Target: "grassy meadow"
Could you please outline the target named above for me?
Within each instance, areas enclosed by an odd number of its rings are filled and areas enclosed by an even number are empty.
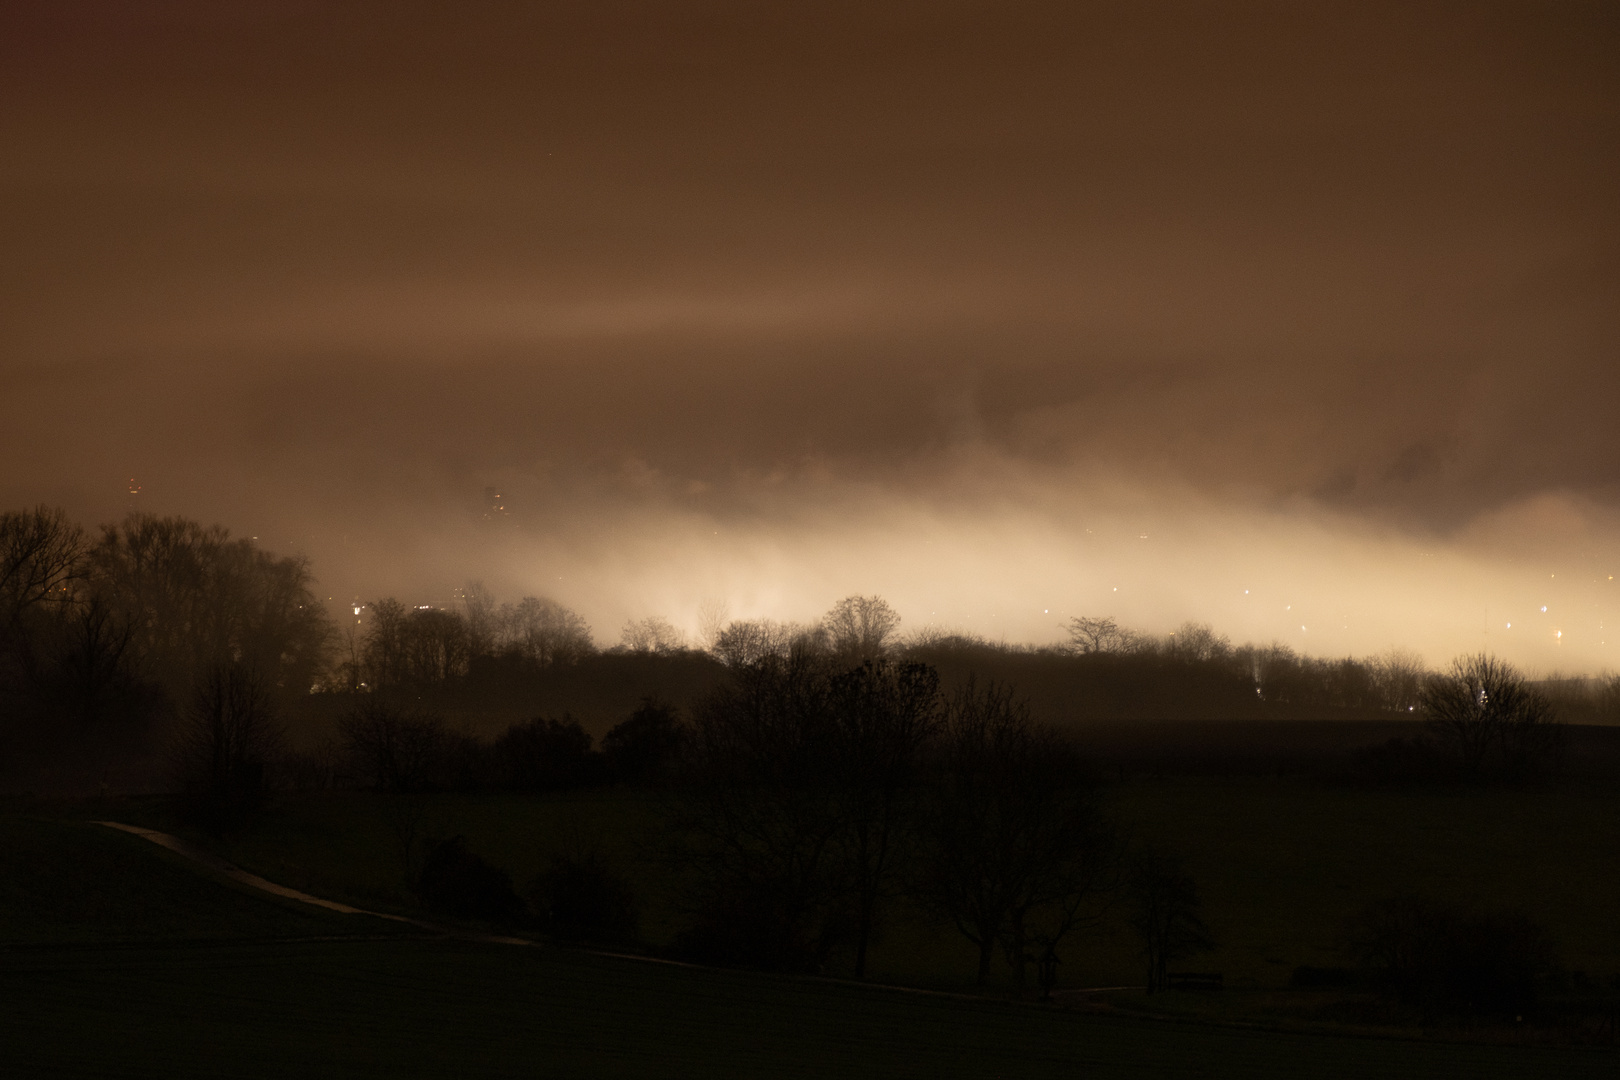
[[[898,991],[834,981],[623,960],[581,951],[475,944],[278,900],[222,880],[138,838],[71,820],[64,807],[0,813],[9,871],[0,895],[0,1040],[7,1076],[225,1076],[1035,1076],[1456,1077],[1613,1075],[1613,1051],[1341,1037],[1114,1015],[1080,1007]],[[296,839],[323,822],[337,840],[352,829],[356,852],[376,833],[361,800],[328,799],[285,806],[235,852],[298,856]],[[523,827],[494,825],[518,809],[489,799],[488,805],[444,803],[442,813],[480,833],[492,857],[503,834],[518,851]],[[571,821],[580,802],[531,802],[528,828]],[[386,892],[383,870],[357,865],[354,889]],[[342,876],[341,842],[311,872]]]
[[[1106,799],[1134,841],[1177,853],[1196,877],[1218,948],[1184,966],[1223,972],[1231,989],[1282,989],[1297,966],[1343,966],[1342,929],[1347,919],[1368,904],[1395,894],[1416,893],[1481,909],[1522,909],[1550,932],[1567,966],[1606,980],[1620,967],[1620,793],[1584,785],[1541,791],[1460,790],[1427,792],[1366,790],[1287,776],[1148,777],[1109,784]],[[524,890],[552,852],[595,845],[631,884],[639,900],[645,944],[654,952],[667,949],[684,918],[658,826],[658,795],[642,791],[610,789],[539,796],[496,793],[392,797],[346,791],[285,797],[252,827],[223,841],[199,836],[234,861],[272,880],[350,903],[393,911],[411,911],[400,841],[402,819],[427,841],[459,834]],[[974,955],[965,940],[900,904],[892,906],[871,962],[877,980],[948,989],[967,988]],[[1136,984],[1142,981],[1133,941],[1116,921],[1107,921],[1065,949],[1061,980],[1069,988]],[[158,802],[129,801],[105,810],[147,824],[181,830]]]

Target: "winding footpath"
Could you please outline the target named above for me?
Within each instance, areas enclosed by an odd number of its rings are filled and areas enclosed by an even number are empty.
[[[209,868],[245,886],[280,897],[316,906],[344,914],[364,915],[410,925],[428,931],[461,939],[489,943],[530,946],[537,942],[523,938],[478,933],[444,926],[404,916],[359,908],[309,894],[277,884],[245,870],[179,837],[160,831],[113,821],[96,821],[92,823],[127,833],[144,839]]]

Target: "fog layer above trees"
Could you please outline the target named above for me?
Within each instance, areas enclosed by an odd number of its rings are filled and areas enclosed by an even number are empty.
[[[1189,623],[1164,637],[1133,631],[1102,615],[1072,619],[1066,645],[1040,648],[994,644],[973,636],[930,628],[902,635],[899,616],[879,597],[848,596],[812,624],[726,619],[722,610],[707,611],[702,641],[691,641],[658,615],[630,622],[616,647],[600,649],[581,616],[545,596],[501,601],[473,582],[453,607],[411,607],[387,597],[366,604],[364,620],[340,632],[320,599],[307,561],[268,554],[251,541],[184,519],[134,515],[91,534],[59,511],[39,508],[0,515],[0,682],[7,742],[55,748],[106,769],[132,746],[167,744],[181,725],[218,709],[201,703],[240,699],[282,713],[296,702],[356,694],[404,694],[520,719],[532,717],[545,689],[573,684],[584,722],[598,734],[646,693],[683,704],[733,671],[796,651],[827,656],[837,668],[883,658],[927,664],[952,688],[973,676],[1018,686],[1037,717],[1057,719],[1300,718],[1356,715],[1425,718],[1440,705],[1434,686],[1490,684],[1489,672],[1437,677],[1415,656],[1394,650],[1372,658],[1314,659],[1277,644],[1236,646],[1208,625]],[[1536,692],[1567,721],[1620,721],[1620,679],[1609,677],[1544,680]],[[590,700],[615,701],[596,718]]]

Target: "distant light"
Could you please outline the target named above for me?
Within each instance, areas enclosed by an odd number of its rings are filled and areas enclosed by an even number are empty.
[[[1249,594],[1250,590],[1246,589],[1244,591],[1245,596]]]
[[[1511,629],[1512,623],[1511,625],[1511,621],[1506,624],[1506,629]]]
[[[1544,614],[1547,610],[1547,606],[1546,605],[1542,605],[1540,609]]]
[[[1307,631],[1307,627],[1303,625],[1301,625],[1301,630],[1303,631]]]

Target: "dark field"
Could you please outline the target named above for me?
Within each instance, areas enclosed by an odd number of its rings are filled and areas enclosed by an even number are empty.
[[[1136,840],[1177,852],[1195,876],[1219,947],[1197,965],[1224,972],[1229,988],[1283,988],[1296,967],[1344,964],[1341,943],[1344,920],[1372,901],[1413,892],[1488,909],[1521,908],[1550,932],[1567,966],[1608,980],[1620,966],[1620,792],[1575,783],[1548,791],[1457,790],[1424,792],[1368,790],[1303,778],[1260,776],[1145,776],[1108,785],[1108,803]],[[520,890],[538,873],[548,852],[581,845],[597,846],[636,888],[648,945],[666,947],[680,924],[667,869],[658,865],[657,795],[611,789],[562,795],[452,794],[403,797],[409,812],[429,838],[465,834],[474,849],[510,874]],[[288,797],[253,828],[217,845],[228,858],[274,881],[353,904],[393,911],[410,910],[396,836],[390,825],[402,805],[377,794],[333,793]],[[879,980],[962,990],[972,973],[972,949],[952,932],[897,906],[875,948],[872,971]],[[1136,984],[1142,981],[1133,943],[1121,928],[1107,923],[1065,950],[1061,980],[1070,987]],[[157,803],[130,802],[105,811],[164,828],[177,828]]]
[[[117,799],[93,805],[42,805],[0,819],[9,866],[0,894],[4,915],[8,1042],[38,1054],[118,1055],[161,1072],[230,1073],[220,1065],[253,1049],[249,1075],[314,1070],[329,1075],[434,1075],[471,1060],[480,1074],[552,1066],[563,1072],[737,1073],[1040,1074],[1088,1062],[1172,1075],[1181,1064],[1249,1075],[1479,1072],[1493,1061],[1509,1074],[1613,1067],[1612,1049],[1508,1047],[1607,1039],[1591,1026],[1417,1030],[1346,1011],[1347,994],[1290,989],[1295,968],[1344,966],[1344,922],[1369,902],[1413,892],[1482,910],[1521,909],[1550,933],[1566,970],[1606,987],[1620,969],[1620,794],[1578,758],[1566,779],[1544,789],[1375,790],[1334,780],[1335,764],[1374,733],[1366,725],[1239,723],[1090,728],[1089,756],[1106,777],[1106,802],[1134,840],[1179,853],[1197,880],[1218,948],[1189,966],[1225,974],[1223,994],[1075,991],[1142,982],[1133,940],[1113,916],[1064,948],[1058,1008],[1013,1000],[999,959],[988,998],[970,999],[973,949],[954,932],[897,903],[882,924],[872,958],[873,981],[946,993],[926,996],[832,982],[624,961],[549,948],[500,948],[402,933],[398,924],[330,913],[252,893],[140,840],[81,823],[105,817],[187,833],[162,799]],[[250,827],[224,839],[191,832],[192,839],[272,881],[366,908],[417,915],[400,856],[402,823],[425,843],[459,834],[524,890],[554,851],[595,847],[633,887],[641,913],[641,949],[666,953],[686,918],[663,849],[656,792],[615,788],[549,795],[494,793],[393,796],[346,791],[284,795]],[[1607,731],[1574,732],[1574,747],[1588,764],[1607,749]]]
[[[1089,1014],[1072,1009],[904,992],[819,980],[688,968],[537,947],[492,946],[394,933],[386,924],[268,899],[210,878],[137,838],[11,815],[3,823],[13,869],[43,884],[25,889],[12,872],[0,901],[6,945],[0,952],[0,1036],[8,1075],[233,1076],[659,1075],[1111,1076],[1608,1076],[1615,1062],[1610,1052],[1333,1037]]]

